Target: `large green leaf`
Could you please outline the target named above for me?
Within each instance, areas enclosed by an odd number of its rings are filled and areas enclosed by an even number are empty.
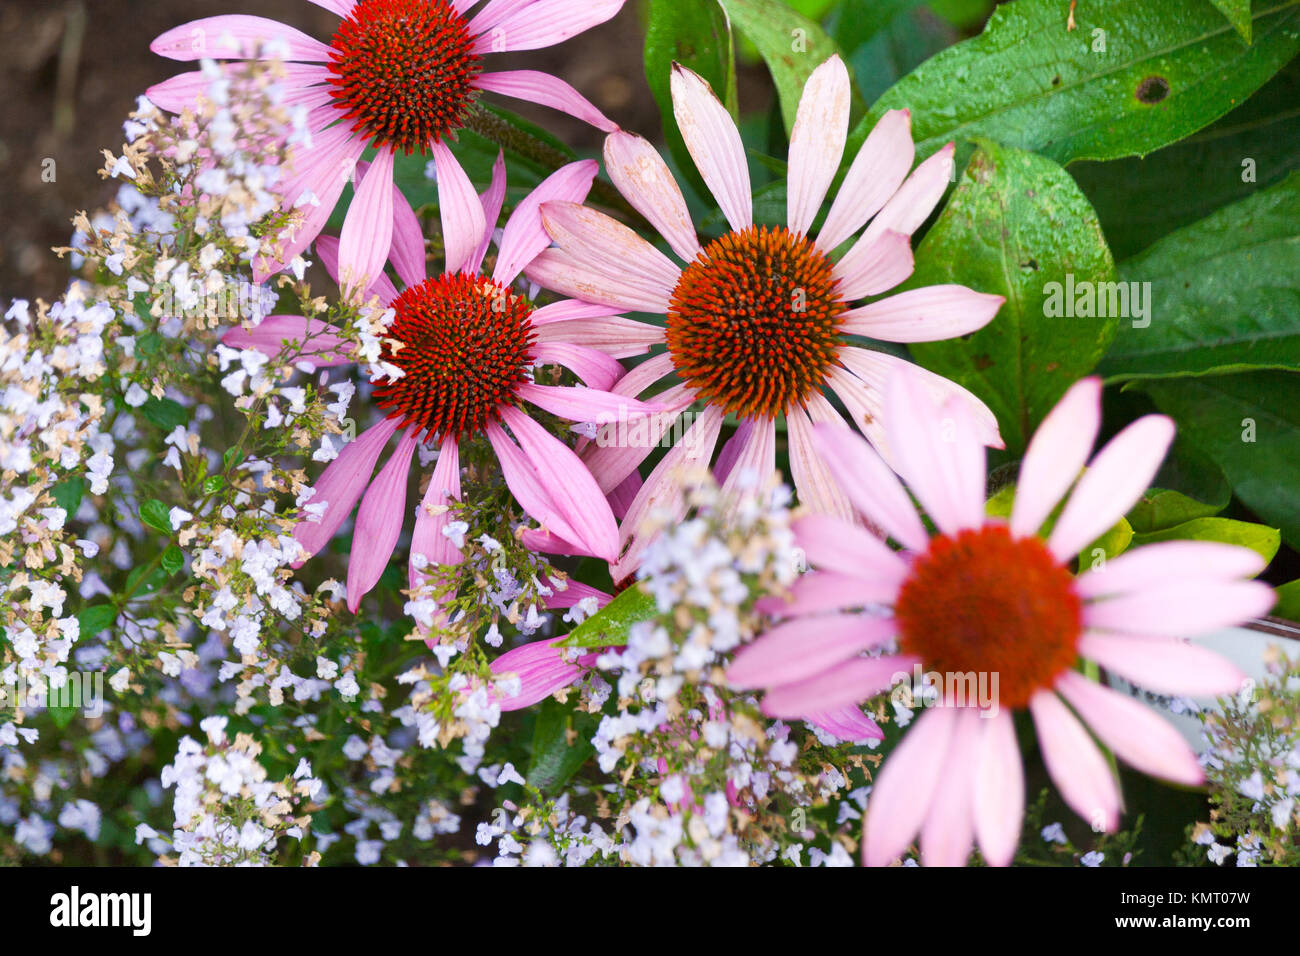
[[[1134,255],[1165,235],[1208,216],[1220,208],[1283,180],[1289,173],[1300,169],[1300,60],[1294,60],[1247,101],[1215,123],[1192,136],[1141,159],[1131,158],[1108,162],[1083,162],[1071,165],[1070,170],[1095,207],[1114,255],[1119,261]]]
[[[1042,153],[1064,164],[1078,159],[1107,159],[1146,154],[1197,131],[1245,100],[1300,50],[1300,0],[1258,3],[1253,15],[1254,43],[1248,46],[1208,0],[1089,0],[1077,7],[1078,30],[1066,32],[1061,0],[1017,0],[998,6],[982,34],[933,57],[890,89],[873,107],[856,132],[858,141],[886,109],[911,108],[914,135],[921,155],[928,155],[950,140],[980,135]]]
[[[860,95],[870,102],[882,95],[900,79],[929,58],[951,45],[957,38],[956,32],[949,24],[925,11],[911,9],[919,5],[916,0],[848,0],[836,8],[836,12],[828,22],[828,31],[844,54]]]
[[[1267,561],[1271,561],[1278,551],[1281,541],[1279,532],[1275,529],[1255,523],[1215,517],[1201,517],[1158,531],[1134,536],[1133,543],[1135,547],[1157,542],[1176,540],[1191,540],[1221,542],[1249,548],[1256,551]]]
[[[819,25],[779,0],[719,0],[734,26],[755,45],[768,67],[776,87],[787,136],[792,129],[798,104],[805,82],[816,67],[837,52],[836,46]]]
[[[1208,374],[1260,368],[1300,369],[1300,173],[1295,173],[1277,186],[1264,190],[1162,240],[1141,256],[1120,264],[1120,274],[1132,295],[1142,300],[1149,314],[1123,323],[1100,369],[1111,380]]]
[[[734,117],[738,115],[734,44],[727,18],[717,0],[650,0],[647,13],[647,29],[644,50],[644,66],[647,82],[660,110],[665,140],[679,167],[701,195],[707,195],[707,191],[689,155],[674,118],[670,87],[671,68],[674,62],[691,69],[707,81]]]
[[[1246,42],[1250,44],[1252,33],[1251,8],[1251,0],[1212,0],[1215,6],[1220,10]]]
[[[625,645],[632,626],[658,614],[654,597],[635,584],[621,592],[608,604],[576,627],[558,646],[587,648]]]
[[[549,697],[540,705],[534,730],[531,761],[526,776],[527,782],[543,790],[550,791],[563,785],[595,751],[590,739],[590,733],[575,733],[573,743],[568,742],[575,716],[573,708]]]
[[[1160,408],[1175,418],[1183,435],[1192,441],[1217,463],[1232,485],[1236,496],[1261,518],[1281,530],[1283,540],[1293,547],[1300,546],[1300,476],[1295,463],[1300,462],[1300,374],[1281,371],[1261,371],[1231,375],[1139,381],[1132,386],[1147,392]]]
[[[1114,279],[1114,266],[1092,209],[1069,175],[1049,158],[982,140],[944,212],[917,249],[917,268],[909,284],[917,286],[955,282],[1008,299],[989,326],[959,339],[912,345],[912,353],[922,365],[964,385],[985,401],[997,416],[1009,452],[1021,453],[1032,430],[1074,381],[1091,371],[1113,337],[1116,318],[1048,316],[1053,301],[1064,307],[1065,284],[1109,282]]]

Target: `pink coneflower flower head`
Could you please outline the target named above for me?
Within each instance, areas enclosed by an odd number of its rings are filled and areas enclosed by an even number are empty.
[[[386,260],[392,236],[390,202],[395,154],[430,153],[437,170],[440,208],[445,232],[478,236],[483,228],[482,212],[469,179],[448,146],[481,90],[560,109],[607,132],[617,127],[565,81],[534,70],[484,71],[484,54],[528,50],[554,45],[615,16],[625,0],[488,0],[471,16],[476,0],[312,0],[343,18],[328,45],[282,23],[256,16],[228,15],[196,20],[163,33],[150,46],[154,52],[174,60],[276,58],[285,61],[284,103],[305,108],[308,139],[289,148],[289,175],[278,186],[287,209],[301,208],[304,217],[292,236],[283,237],[275,257],[257,262],[259,278],[276,271],[310,244],[327,222],[357,161],[368,146],[377,149],[370,185],[359,187],[341,230],[344,259],[359,256],[359,275],[376,276]],[[197,72],[182,74],[149,89],[149,99],[162,108],[179,113],[208,88],[210,80]],[[474,249],[448,241],[447,256],[453,271],[458,270]],[[452,230],[451,219],[466,218],[465,229]]]
[[[610,504],[574,451],[528,415],[528,404],[574,422],[592,422],[603,416],[646,415],[657,408],[607,391],[622,373],[622,367],[604,348],[622,352],[634,347],[605,308],[564,300],[537,309],[512,287],[523,265],[549,241],[540,223],[538,204],[551,197],[585,198],[598,168],[594,161],[572,163],[553,174],[519,204],[504,227],[493,273],[478,274],[493,232],[485,226],[476,237],[461,235],[468,220],[455,219],[456,241],[477,247],[464,267],[428,276],[419,221],[399,193],[394,195],[396,218],[393,265],[405,288],[401,290],[383,274],[367,290],[395,314],[382,336],[372,400],[386,417],[346,444],[317,480],[307,508],[319,520],[299,522],[294,535],[309,554],[322,550],[360,499],[347,580],[349,607],[355,611],[362,596],[376,584],[398,540],[406,512],[407,475],[416,445],[424,441],[440,448],[436,465],[416,517],[411,548],[410,583],[414,588],[429,564],[458,564],[461,555],[449,525],[451,500],[461,498],[459,452],[462,441],[485,435],[497,455],[504,480],[520,505],[565,551],[613,559],[617,546],[617,528]],[[318,366],[356,360],[341,331],[317,320],[274,315],[253,329],[231,329],[224,342],[276,355],[287,345]],[[505,164],[499,157],[490,188],[479,198],[487,223],[496,223],[505,195]],[[569,368],[587,387],[544,385],[533,382],[530,369],[542,363]],[[322,236],[316,248],[330,273],[339,276],[339,242]],[[377,475],[373,471],[391,436],[399,442]],[[362,186],[377,172],[373,165],[362,171]]]
[[[1149,415],[1127,426],[1087,463],[1100,423],[1100,382],[1090,378],[1075,384],[1039,427],[1024,458],[1009,521],[985,515],[985,456],[968,405],[954,398],[938,408],[914,377],[902,373],[890,383],[885,426],[898,471],[938,530],[929,535],[907,493],[874,449],[842,427],[820,425],[815,442],[861,514],[883,537],[831,515],[808,515],[795,524],[796,539],[816,569],[796,582],[782,622],[737,655],[727,678],[741,688],[766,688],[763,709],[773,717],[869,699],[918,669],[939,674],[939,699],[910,727],[875,779],[865,821],[864,863],[884,865],[904,852],[918,832],[924,863],[960,866],[976,841],[988,863],[1006,866],[1013,858],[1024,814],[1023,773],[1011,712],[1025,707],[1031,713],[1046,766],[1067,804],[1098,829],[1114,830],[1123,806],[1115,775],[1086,727],[1121,759],[1145,773],[1189,786],[1203,780],[1195,754],[1175,729],[1137,700],[1088,679],[1076,668],[1083,658],[1158,694],[1200,696],[1235,691],[1243,677],[1227,660],[1179,638],[1236,624],[1267,611],[1274,598],[1268,586],[1247,579],[1266,564],[1255,551],[1217,543],[1186,541],[1144,546],[1072,575],[1073,558],[1117,522],[1149,486],[1175,432],[1168,417]],[[871,652],[895,641],[898,652],[872,657]],[[893,538],[904,550],[893,551],[881,537]]]
[[[730,225],[728,233],[702,246],[679,188],[659,154],[642,138],[620,131],[606,137],[606,169],[624,196],[661,234],[682,265],[609,217],[574,204],[555,202],[543,206],[544,223],[557,244],[532,262],[527,275],[543,286],[592,302],[666,316],[666,351],[633,371],[620,389],[645,388],[670,375],[680,380],[660,396],[669,408],[682,409],[697,401],[706,405],[686,441],[679,442],[646,481],[624,524],[625,553],[614,579],[634,571],[643,542],[637,537],[648,503],[669,500],[685,459],[709,460],[725,415],[736,415],[742,424],[724,457],[738,466],[728,469],[730,486],[774,469],[777,418],[787,420],[792,479],[803,505],[848,518],[849,502],[811,443],[813,423],[842,420],[826,396],[827,389],[841,399],[856,424],[879,446],[883,380],[903,360],[849,343],[848,335],[900,342],[930,341],[969,333],[991,321],[1004,299],[955,285],[918,288],[854,308],[854,301],[879,295],[901,283],[914,269],[910,238],[943,196],[954,163],[951,143],[910,172],[915,153],[907,111],[892,111],[879,120],[854,160],[817,236],[808,234],[840,164],[848,133],[850,94],[848,71],[837,56],[815,69],[803,91],[790,141],[787,224],[777,228],[755,226],[746,154],[736,126],[705,80],[677,65],[670,77],[675,116],[692,158]],[[641,462],[672,423],[670,416],[639,448],[604,446],[585,457],[603,488],[609,491]],[[986,442],[999,444],[996,419],[981,402],[952,382],[925,372],[933,392],[958,396],[971,407]]]

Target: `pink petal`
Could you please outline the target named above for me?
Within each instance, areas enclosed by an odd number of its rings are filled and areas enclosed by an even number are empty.
[[[904,656],[890,656],[853,659],[804,679],[786,683],[768,690],[762,702],[762,711],[769,716],[785,719],[800,719],[803,714],[850,705],[871,698],[904,675],[920,659]]]
[[[609,132],[616,130],[618,126],[610,120],[595,106],[568,83],[550,74],[532,70],[515,70],[480,74],[474,81],[474,86],[482,90],[527,101],[562,111],[602,131]]]
[[[811,564],[818,568],[861,577],[874,576],[879,578],[885,587],[899,587],[908,573],[908,565],[900,556],[877,538],[859,526],[825,515],[812,514],[797,518],[792,525],[797,543],[804,549]]]
[[[1209,696],[1238,691],[1246,676],[1224,657],[1203,647],[1172,638],[1167,639],[1132,637],[1085,632],[1078,643],[1080,654],[1137,685],[1158,693],[1191,696]]]
[[[895,231],[910,235],[927,219],[943,196],[952,178],[955,144],[949,143],[918,166],[869,225],[863,236],[873,238],[887,231]]]
[[[339,240],[333,236],[321,235],[316,238],[315,249],[317,257],[330,276],[338,283],[339,271],[338,255],[339,251]],[[388,276],[381,272],[373,278],[369,286],[365,291],[366,296],[377,295],[385,306],[398,296],[396,290]]]
[[[948,745],[943,785],[936,788],[921,828],[920,846],[922,863],[927,866],[954,867],[964,866],[972,849],[974,834],[973,799],[978,780],[979,758],[978,746],[981,735],[981,719],[972,708],[956,708],[955,723]]]
[[[1039,691],[1030,699],[1029,706],[1038,735],[1040,750],[1049,773],[1067,804],[1096,829],[1111,832],[1117,827],[1121,808],[1121,800],[1116,780],[1110,767],[1084,728],[1052,691]]]
[[[1115,524],[1132,506],[1149,486],[1174,436],[1175,429],[1172,420],[1164,416],[1148,415],[1132,423],[1107,443],[1078,482],[1048,540],[1049,549],[1062,561],[1067,561]]]
[[[716,481],[723,482],[727,479],[739,458],[741,449],[750,441],[755,423],[755,419],[740,419],[734,433],[724,444],[718,456],[714,466],[714,477]]]
[[[544,227],[541,212],[541,204],[553,201],[580,202],[586,198],[599,168],[594,159],[568,164],[546,178],[521,201],[508,220],[502,234],[497,264],[494,269],[494,279],[503,284],[511,284],[523,268],[552,242]]]
[[[760,599],[756,607],[763,613],[781,617],[794,617],[865,606],[869,604],[892,604],[898,593],[898,586],[869,572],[852,574],[823,570],[803,574],[790,588],[789,598],[773,595]]]
[[[946,534],[981,526],[984,522],[985,458],[977,428],[966,404],[958,398],[950,398],[941,409],[936,408],[920,379],[901,370],[891,382],[886,409],[886,424],[895,459],[895,469],[907,482],[939,529]]]
[[[451,501],[461,499],[459,449],[455,436],[449,435],[442,439],[439,455],[422,501],[416,510],[416,517],[410,550],[411,560],[408,576],[409,586],[415,588],[423,575],[416,565],[417,556],[423,557],[429,565],[451,565],[460,563],[462,555],[448,536],[443,533],[452,517],[449,507]]]
[[[565,579],[563,588],[555,579],[547,578],[545,583],[555,592],[544,599],[547,609],[570,609],[588,597],[595,598],[598,607],[605,607],[612,599],[612,595],[575,580]]]
[[[973,809],[975,830],[982,853],[989,864],[998,867],[1009,866],[1013,860],[1022,827],[1024,807],[1024,787],[1023,768],[1012,715],[1009,711],[1001,711],[990,717],[980,716],[983,732],[978,743],[979,757],[976,775]]]
[[[823,424],[815,427],[815,441],[827,466],[858,511],[873,524],[878,526],[905,547],[914,551],[923,551],[928,547],[929,537],[908,495],[891,470],[868,444],[843,426]]]
[[[584,450],[584,460],[604,492],[608,493],[641,464],[676,420],[676,413],[691,404],[691,396],[686,386],[673,386],[655,397],[656,403],[665,408],[665,412],[644,422],[644,430],[633,429],[631,421],[625,427],[613,426],[611,431],[598,436],[597,447]],[[611,390],[614,394],[632,396],[638,394],[672,371],[671,358],[665,353],[642,363],[624,376]]]
[[[956,722],[957,708],[937,707],[925,711],[886,760],[877,775],[869,798],[864,829],[863,861],[865,866],[883,866],[898,858],[908,847],[928,814],[945,768],[945,763]]]
[[[353,346],[343,338],[338,329],[320,320],[290,315],[273,315],[265,317],[257,326],[250,329],[239,326],[232,327],[222,335],[222,343],[232,348],[254,349],[273,358],[284,351],[290,356],[298,355],[318,368],[350,363],[355,360],[351,354]]]
[[[910,276],[915,265],[909,237],[905,234],[887,231],[878,236],[859,241],[834,265],[832,273],[838,284],[836,290],[839,297],[846,302],[880,294],[898,285]],[[843,315],[845,330],[852,334],[868,334],[856,331],[851,325],[862,310],[851,310]]]
[[[777,625],[738,652],[726,673],[726,679],[735,688],[750,689],[783,685],[813,677],[857,656],[863,651],[878,646],[896,635],[897,629],[892,619],[853,614],[800,618]]]
[[[503,206],[506,190],[506,167],[503,150],[499,150],[497,158],[494,162],[489,186],[480,196],[480,203],[483,209],[485,226],[484,236],[476,250],[464,267],[464,271],[470,274],[480,273],[483,261],[492,242],[493,234]]]
[[[1077,478],[1088,458],[1100,426],[1101,416],[1101,381],[1095,378],[1087,378],[1075,383],[1043,420],[1030,442],[1019,473],[1010,524],[1011,532],[1022,537],[1035,534]]]
[[[541,206],[542,218],[547,231],[562,249],[583,261],[589,269],[608,275],[631,274],[662,294],[665,306],[680,277],[680,270],[673,262],[630,229],[610,217],[575,203],[551,201]]]
[[[477,38],[471,48],[474,53],[506,52],[537,49],[557,44],[612,18],[623,5],[624,0],[536,0],[527,6],[517,10],[501,21],[497,27]]]
[[[437,188],[444,245],[445,272],[449,274],[459,272],[478,248],[487,231],[483,206],[473,186],[464,170],[444,141],[430,144],[437,173]]]
[[[510,428],[536,472],[537,477],[574,533],[566,536],[574,543],[587,548],[589,553],[613,561],[617,555],[618,529],[603,493],[592,476],[573,451],[518,409],[506,406],[501,412],[503,420]],[[547,519],[534,515],[544,524],[550,523]],[[555,528],[564,534],[558,524]]]
[[[540,342],[534,347],[532,357],[535,362],[560,365],[572,371],[590,388],[604,390],[611,389],[624,373],[623,365],[605,353],[589,347],[569,344],[565,341],[548,342]]]
[[[659,411],[658,406],[594,388],[540,385],[525,383],[517,387],[516,393],[521,399],[562,418],[576,422],[615,423],[641,417],[656,416]]]
[[[467,30],[471,36],[477,37],[490,31],[505,19],[535,0],[488,0],[467,24]],[[475,4],[478,0],[459,0],[459,12],[463,13]],[[501,52],[495,48],[492,52]]]
[[[271,43],[282,45],[285,54],[278,58],[327,63],[330,59],[330,47],[292,27],[263,17],[244,15],[222,15],[195,20],[167,31],[157,37],[150,45],[151,52],[174,60],[189,61],[204,59],[263,59],[268,53],[264,45]]]
[[[790,232],[806,235],[838,170],[847,137],[851,94],[848,72],[839,55],[833,55],[812,72],[804,86],[791,133],[788,157],[787,223]]]
[[[615,316],[618,310],[611,306],[574,299],[563,299],[538,308],[531,316],[534,327],[574,320],[600,318]]]
[[[798,408],[789,408],[786,415],[788,428],[787,439],[791,473],[801,504],[813,511],[833,516],[845,521],[852,521],[852,511],[845,491],[836,479],[814,443],[813,425],[804,411]]]
[[[733,514],[745,497],[757,493],[775,469],[775,422],[771,420],[756,420],[746,438],[740,445],[735,463],[722,482],[721,495],[725,502],[724,517]]]
[[[394,155],[392,149],[380,149],[360,183],[347,213],[340,236],[339,255],[340,284],[345,288],[366,289],[382,271],[391,247],[394,224],[394,184],[393,177]]]
[[[663,159],[648,141],[634,134],[617,130],[606,138],[604,149],[606,170],[614,184],[631,205],[663,236],[676,254],[689,264],[699,254],[700,246],[682,192]]]
[[[1130,697],[1092,682],[1073,671],[1063,674],[1056,687],[1097,736],[1123,760],[1145,773],[1187,786],[1197,786],[1203,782],[1204,776],[1196,756],[1179,731],[1149,708]]]
[[[411,459],[416,443],[416,428],[405,433],[394,451],[367,490],[358,511],[347,575],[347,601],[349,610],[356,613],[362,598],[378,581],[388,563],[401,531],[406,511],[406,495]]]
[[[664,341],[664,328],[618,316],[608,316],[600,319],[577,319],[550,323],[537,328],[535,340],[539,349],[544,345],[570,343],[582,343],[572,347],[593,349],[613,359],[626,358],[643,354],[653,346]],[[536,328],[536,312],[533,322]]]
[[[688,150],[701,176],[718,203],[732,229],[739,232],[752,224],[752,196],[747,160],[740,134],[734,122],[705,80],[692,71],[675,63],[669,76],[675,118]]]
[[[520,691],[516,696],[508,697],[497,694],[501,711],[513,711],[532,706],[578,680],[588,669],[564,660],[565,649],[553,646],[565,639],[563,636],[524,644],[509,651],[494,660],[490,666],[491,672],[499,677],[514,674],[520,678]]]
[[[392,187],[393,223],[390,256],[398,276],[407,287],[417,286],[427,278],[426,250],[423,232],[418,217],[395,182]]]
[[[212,77],[200,70],[179,74],[146,89],[146,94],[150,101],[162,110],[178,114],[187,108],[193,109],[200,99],[207,99],[213,82]],[[306,105],[310,108],[329,102],[328,87],[323,86],[331,75],[327,67],[313,64],[281,63],[280,68],[286,73],[281,83],[283,91],[282,104],[286,106]],[[217,64],[217,69],[227,75],[237,65]],[[314,98],[321,93],[324,97],[324,101]]]
[[[612,491],[607,495],[611,508],[616,518],[621,521],[625,516],[641,487],[643,482],[639,473],[634,471]]]
[[[980,329],[992,320],[1005,300],[1002,296],[980,293],[960,285],[946,284],[908,290],[843,313],[839,327],[846,333],[890,342],[929,342],[957,337]],[[872,241],[878,238],[868,235]]]
[[[326,468],[313,485],[315,492],[308,504],[328,504],[318,522],[308,519],[300,520],[294,528],[294,537],[311,556],[323,549],[347,517],[369,481],[378,457],[399,423],[397,419],[387,418],[363,432],[360,436],[344,445],[337,456]]]
[[[543,530],[547,530],[571,543],[577,541],[580,536],[572,527],[553,499],[549,489],[541,482],[537,471],[525,453],[520,450],[501,427],[493,422],[486,427],[486,434],[500,462],[503,477],[512,494],[525,512],[543,525]]]
[[[838,708],[810,712],[802,715],[802,719],[816,726],[842,741],[861,743],[872,740],[884,740],[884,733],[876,722],[866,715],[855,705],[846,705]]]
[[[904,181],[914,157],[914,149],[910,132],[910,113],[906,110],[890,110],[879,120],[858,152],[843,181],[815,243],[821,251],[829,253],[862,227],[870,217],[878,212]]]
[[[337,14],[341,17],[345,18],[349,16],[359,0],[309,0],[314,4]]]
[[[668,310],[670,290],[666,290],[661,284],[632,273],[610,275],[603,271],[591,268],[585,261],[558,248],[543,250],[525,269],[525,275],[532,281],[544,288],[562,295],[615,307],[620,310],[665,314]]]
[[[1075,587],[1081,598],[1097,598],[1114,594],[1137,593],[1150,588],[1177,581],[1229,579],[1255,576],[1268,564],[1263,557],[1252,549],[1212,541],[1167,541],[1140,547],[1108,561],[1101,567],[1083,574],[1076,580]]]

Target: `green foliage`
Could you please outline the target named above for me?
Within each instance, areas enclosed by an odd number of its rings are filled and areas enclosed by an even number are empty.
[[[593,648],[626,645],[628,635],[633,625],[652,618],[658,613],[655,598],[638,586],[632,586],[617,595],[609,604],[574,628],[560,646]]]

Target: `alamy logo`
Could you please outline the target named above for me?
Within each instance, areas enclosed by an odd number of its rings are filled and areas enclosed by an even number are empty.
[[[1065,284],[1054,281],[1046,283],[1043,288],[1046,296],[1043,307],[1043,315],[1050,318],[1073,317],[1088,318],[1131,318],[1133,328],[1147,328],[1151,321],[1151,283],[1132,281],[1105,282],[1097,283],[1087,280],[1076,281],[1072,273],[1067,273]]]
[[[56,893],[51,898],[50,926],[61,928],[94,927],[129,927],[136,937],[148,936],[151,931],[151,893],[123,893],[93,892],[81,893],[77,885],[73,885],[68,893]]]

